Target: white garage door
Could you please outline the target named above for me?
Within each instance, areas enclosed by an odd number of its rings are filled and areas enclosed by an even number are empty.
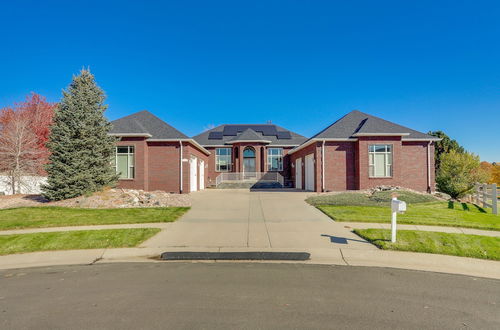
[[[305,157],[305,190],[314,191],[314,154],[310,154],[306,156]]]
[[[198,169],[197,162],[197,158],[195,157],[191,157],[190,160],[190,192],[192,192],[197,191],[198,177],[197,171]]]
[[[204,174],[205,166],[204,161],[200,161],[199,168],[199,188],[200,190],[204,190],[205,189],[204,182]]]
[[[296,189],[302,189],[302,158],[298,158],[295,162],[295,185]]]

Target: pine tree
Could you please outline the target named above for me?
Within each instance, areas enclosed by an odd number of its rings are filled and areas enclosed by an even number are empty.
[[[78,76],[74,76],[72,81],[67,90],[63,90],[63,97],[55,114],[47,147],[51,153],[46,170],[48,174],[48,182],[43,188],[43,195],[50,200],[58,200],[70,198],[98,191],[107,186],[112,185],[118,180],[110,161],[114,153],[114,146],[115,138],[108,135],[111,125],[104,115],[108,105],[104,105],[105,95],[102,89],[98,87],[93,76],[90,71],[83,69]]]

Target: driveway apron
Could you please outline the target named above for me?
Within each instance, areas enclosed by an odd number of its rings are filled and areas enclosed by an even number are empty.
[[[251,249],[268,248],[288,250],[303,249],[307,250],[314,249],[343,248],[372,249],[376,248],[353,233],[341,223],[336,223],[320,211],[306,203],[305,200],[311,193],[291,190],[287,191],[250,191],[246,189],[208,189],[200,192],[192,193],[193,204],[191,210],[179,220],[151,239],[143,243],[142,247],[179,247],[202,248],[247,248]]]

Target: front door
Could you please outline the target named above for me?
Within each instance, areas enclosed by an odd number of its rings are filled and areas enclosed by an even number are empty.
[[[252,147],[248,147],[244,150],[243,155],[243,169],[244,177],[245,179],[252,178],[256,176],[256,160],[255,151]]]

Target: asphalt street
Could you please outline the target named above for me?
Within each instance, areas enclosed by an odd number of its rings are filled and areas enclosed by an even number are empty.
[[[496,280],[426,272],[364,267],[308,265],[301,264],[200,262],[195,263],[165,262],[161,263],[132,263],[98,264],[90,266],[63,266],[0,271],[0,329],[310,329],[319,328],[328,329],[392,328],[405,329],[458,329],[462,328],[500,329],[500,281]]]

